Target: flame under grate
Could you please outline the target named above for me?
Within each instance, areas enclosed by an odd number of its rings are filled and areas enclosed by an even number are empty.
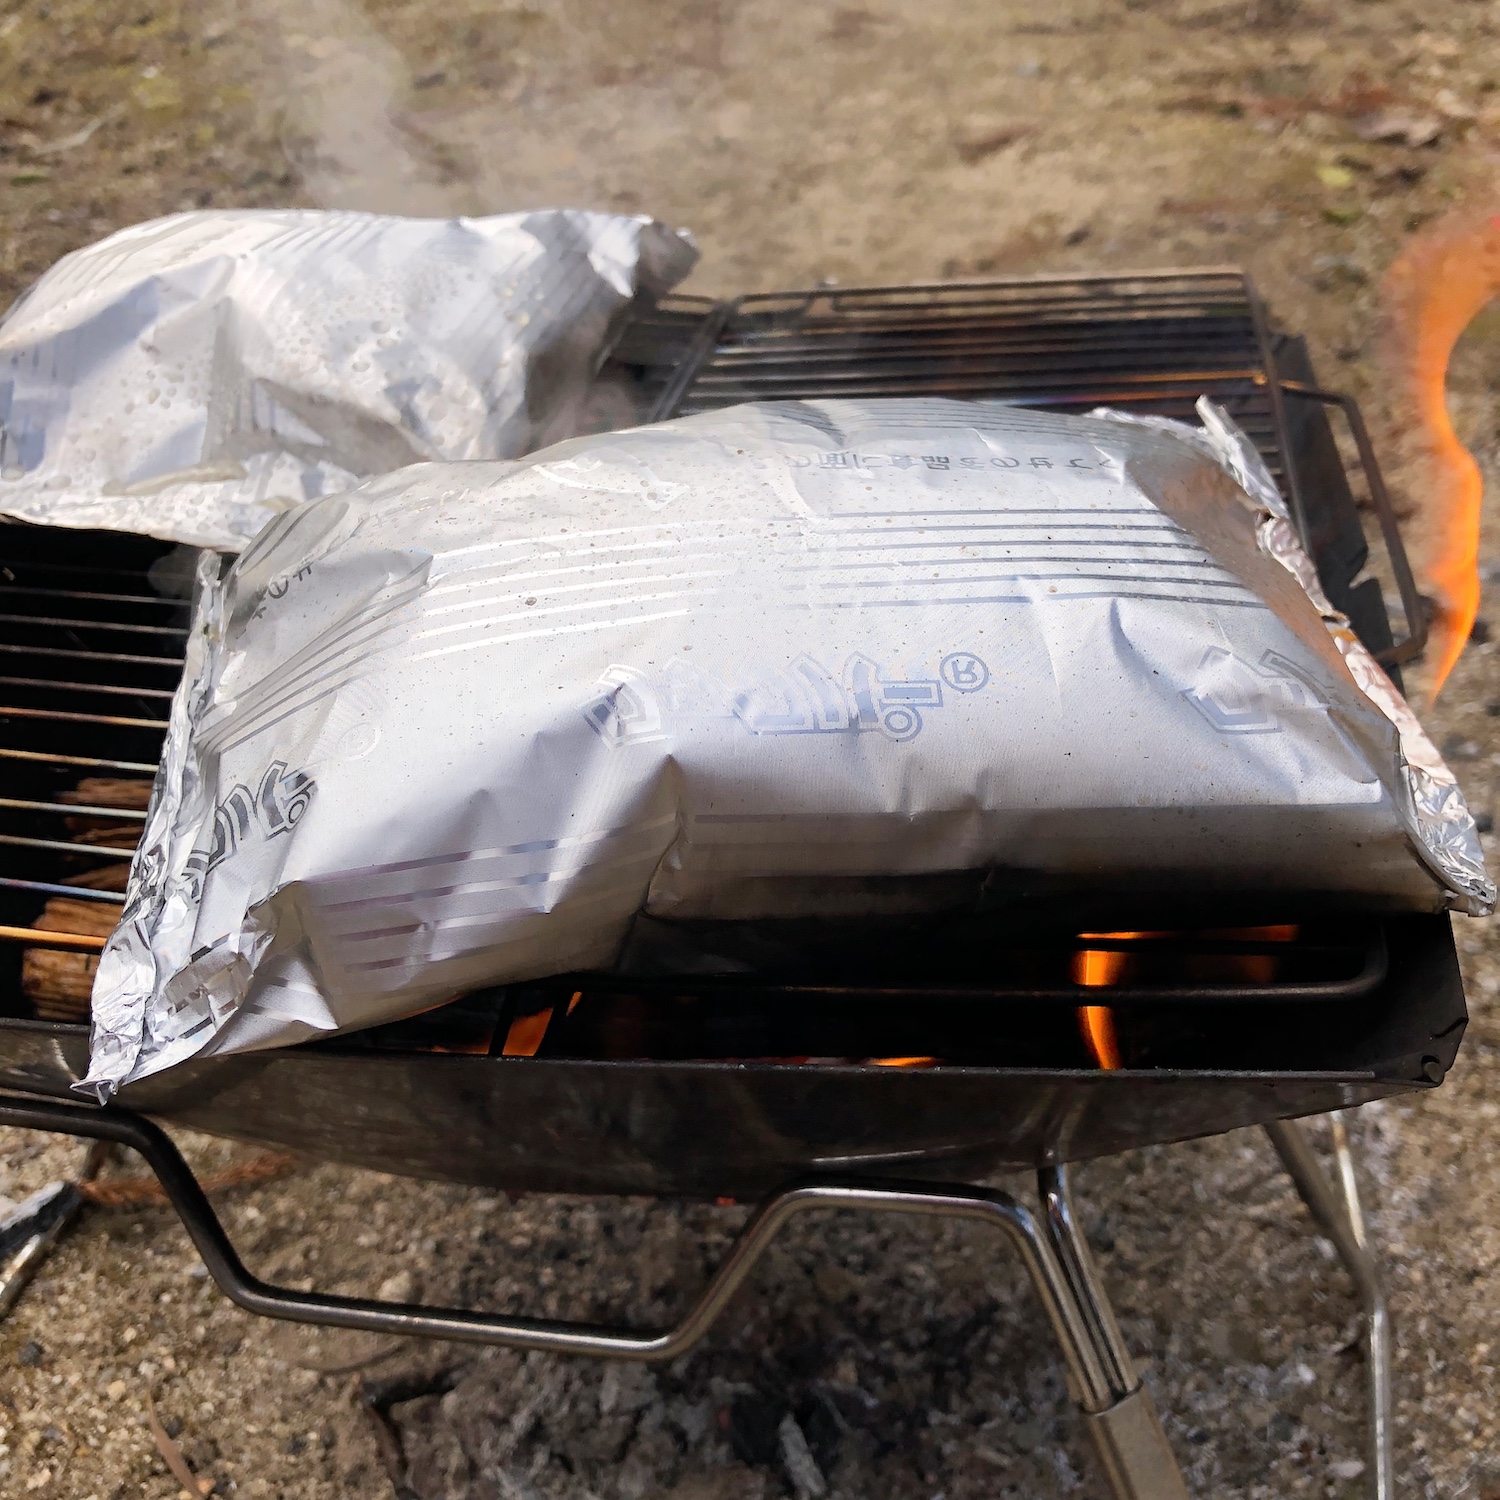
[[[675,296],[629,322],[609,366],[659,417],[755,399],[937,395],[999,398],[1034,407],[1078,411],[1103,403],[1193,420],[1193,403],[1205,392],[1227,407],[1251,435],[1285,491],[1306,488],[1318,506],[1305,528],[1332,597],[1349,609],[1373,650],[1391,643],[1377,585],[1362,614],[1351,585],[1368,555],[1327,424],[1317,410],[1283,406],[1281,381],[1312,378],[1299,342],[1272,336],[1249,279],[1234,269],[755,295],[728,304]],[[5,525],[0,530],[0,755],[6,795],[0,798],[0,938],[0,989],[28,994],[36,1013],[52,1019],[82,1019],[96,958],[118,906],[181,665],[188,611],[186,554],[147,538]],[[1130,973],[1114,955],[1085,961]],[[1174,987],[1165,973],[1148,982]]]

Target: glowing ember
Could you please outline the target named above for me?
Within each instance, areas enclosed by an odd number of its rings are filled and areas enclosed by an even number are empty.
[[[1382,289],[1387,322],[1381,357],[1397,401],[1405,407],[1412,424],[1409,439],[1431,532],[1422,569],[1424,584],[1438,605],[1431,636],[1432,699],[1437,695],[1469,637],[1479,605],[1478,549],[1482,487],[1480,469],[1454,432],[1445,401],[1446,372],[1453,348],[1468,323],[1500,290],[1500,214],[1459,211],[1444,217],[1412,239],[1388,270]]]

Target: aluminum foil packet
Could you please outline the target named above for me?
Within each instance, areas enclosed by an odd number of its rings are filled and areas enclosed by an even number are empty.
[[[292,511],[264,531],[224,578],[205,561],[187,664],[124,913],[97,972],[90,1088],[100,1093],[193,1056],[262,1048],[397,1019],[477,986],[615,965],[637,921],[909,914],[945,900],[945,874],[976,871],[1131,891],[1328,892],[1364,906],[1486,912],[1495,898],[1462,795],[1401,699],[1322,596],[1259,459],[1222,414],[1205,406],[1206,430],[935,399],[756,404],[564,443],[520,462],[418,466]]]
[[[444,221],[305,210],[188,212],[135,226],[63,258],[0,321],[0,514],[37,523],[134,531],[193,545],[236,551],[286,508],[416,461],[513,458],[576,432],[585,394],[633,299],[654,299],[684,277],[697,257],[689,239],[647,218],[562,210]]]

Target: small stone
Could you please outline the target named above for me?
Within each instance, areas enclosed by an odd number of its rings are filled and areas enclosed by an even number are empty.
[[[834,1303],[842,1302],[858,1294],[860,1287],[860,1280],[843,1267],[836,1264],[829,1264],[820,1267],[814,1274],[814,1282],[821,1297],[827,1301]]]
[[[1362,1460],[1356,1459],[1337,1460],[1329,1465],[1330,1474],[1339,1479],[1347,1481],[1359,1478],[1364,1473],[1366,1465]]]
[[[811,1451],[806,1438],[794,1415],[788,1412],[783,1418],[778,1429],[781,1453],[788,1475],[800,1500],[805,1500],[809,1497],[821,1497],[827,1494],[827,1483]]]
[[[1340,286],[1363,286],[1369,282],[1369,274],[1356,260],[1346,255],[1321,255],[1314,258],[1312,265],[1315,285],[1321,290],[1332,290]]]
[[[1012,1446],[1020,1453],[1030,1453],[1042,1444],[1048,1435],[1049,1423],[1045,1416],[1033,1416],[1016,1424],[1010,1434]]]
[[[1402,145],[1412,149],[1433,145],[1442,133],[1444,122],[1438,115],[1423,114],[1396,108],[1376,110],[1354,122],[1353,130],[1356,136],[1367,142]]]
[[[1377,181],[1397,189],[1414,186],[1426,176],[1427,169],[1424,165],[1411,163],[1402,163],[1377,173]]]
[[[117,1378],[106,1387],[106,1395],[112,1402],[117,1402],[123,1399],[127,1390],[126,1381]]]
[[[1465,738],[1456,732],[1444,738],[1441,750],[1443,758],[1450,761],[1469,762],[1479,760],[1483,752],[1482,748],[1476,741]]]
[[[387,1278],[380,1284],[376,1294],[380,1301],[404,1303],[413,1301],[415,1294],[415,1280],[412,1272],[408,1269],[404,1269]]]
[[[1488,812],[1480,812],[1475,817],[1475,824],[1477,832],[1484,834],[1490,834],[1494,828],[1494,819],[1492,814]]]
[[[1472,124],[1478,117],[1477,112],[1449,89],[1439,89],[1433,97],[1432,102],[1438,112],[1446,119],[1458,124]]]
[[[24,1344],[17,1357],[18,1363],[24,1367],[35,1368],[40,1366],[43,1360],[44,1352],[43,1346],[34,1339]]]
[[[1476,644],[1487,644],[1491,638],[1491,628],[1487,620],[1479,616],[1473,622],[1470,633],[1470,641]]]

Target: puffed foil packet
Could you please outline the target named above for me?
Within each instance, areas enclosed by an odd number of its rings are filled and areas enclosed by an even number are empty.
[[[738,919],[912,913],[944,899],[943,873],[985,871],[1131,891],[1324,892],[1382,908],[1487,912],[1495,897],[1461,793],[1403,702],[1323,599],[1255,452],[1211,406],[1203,431],[937,399],[756,404],[561,444],[518,463],[422,465],[297,509],[268,527],[226,576],[204,563],[186,671],[122,919],[97,971],[91,1073],[83,1086],[99,1093],[196,1055],[269,1047],[403,1017],[472,987],[615,964],[637,917]]]
[[[634,299],[653,300],[685,276],[697,257],[690,239],[650,219],[560,209],[447,221],[306,210],[188,212],[135,226],[63,258],[0,321],[0,514],[37,523],[134,531],[193,545],[236,551],[286,508],[417,461],[513,458],[574,433],[589,385]]]

